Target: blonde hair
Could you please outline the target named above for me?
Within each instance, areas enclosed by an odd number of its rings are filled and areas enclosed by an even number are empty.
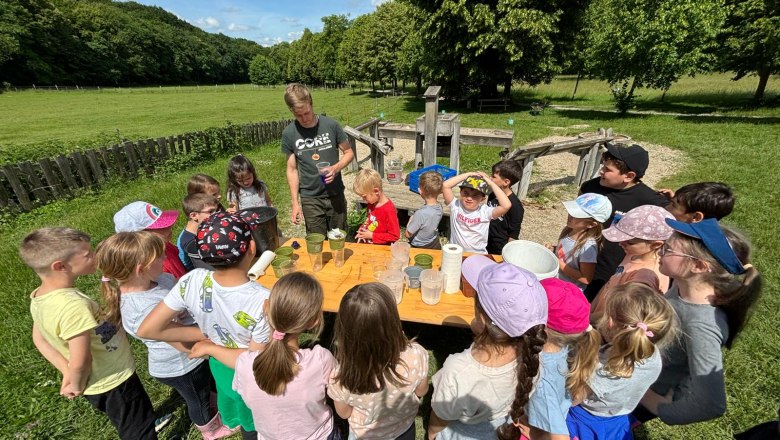
[[[631,377],[636,363],[652,356],[656,349],[664,347],[676,334],[678,326],[676,313],[666,299],[645,284],[637,283],[628,283],[614,288],[606,302],[604,314],[597,324],[598,333],[590,332],[575,348],[567,381],[567,387],[574,401],[580,401],[588,396],[589,391],[588,383],[596,368],[603,336],[609,343],[603,368],[606,373],[619,378]]]
[[[253,363],[254,378],[259,388],[270,395],[283,395],[286,390],[286,385],[294,379],[300,369],[296,351],[285,342],[290,338],[295,338],[316,323],[315,337],[319,337],[323,324],[323,315],[322,308],[324,293],[321,284],[311,275],[301,272],[294,272],[281,277],[271,290],[267,312],[267,316],[272,329],[285,334],[281,340],[272,338],[266,347],[255,359]]]
[[[380,191],[383,188],[382,179],[378,172],[372,169],[361,169],[355,178],[353,185],[353,191],[359,195],[368,193],[377,187]]]
[[[148,231],[140,231],[136,232],[120,232],[109,237],[99,244],[96,251],[98,269],[102,272],[104,280],[101,284],[101,295],[104,303],[103,314],[104,319],[116,327],[121,327],[120,297],[121,293],[119,287],[135,275],[137,268],[146,269],[158,258],[165,254],[165,242],[159,235]]]
[[[419,178],[419,187],[421,195],[428,197],[437,196],[442,193],[443,181],[442,175],[434,171],[428,171],[421,174]]]
[[[219,193],[220,185],[218,181],[212,177],[206,174],[198,173],[191,177],[187,184],[187,191],[188,195],[199,193],[204,193],[207,187],[212,186],[216,187]]]
[[[22,241],[19,248],[19,255],[25,264],[39,274],[45,274],[49,272],[53,263],[57,261],[66,261],[78,251],[79,245],[90,242],[91,238],[88,234],[76,229],[64,227],[48,227],[36,230],[27,235]]]
[[[575,243],[572,249],[569,253],[569,255],[576,255],[579,250],[591,239],[596,240],[597,248],[600,251],[603,245],[604,238],[602,234],[603,228],[603,224],[591,218],[590,219],[593,223],[592,227],[585,230],[576,238]],[[573,229],[568,226],[564,227],[559,236],[559,241],[567,237],[573,230]]]
[[[289,109],[292,111],[297,107],[303,104],[307,104],[313,105],[313,100],[309,90],[306,86],[298,83],[291,83],[286,88],[284,96],[284,100]]]
[[[731,348],[734,340],[744,327],[748,319],[750,311],[760,295],[762,284],[761,274],[751,264],[743,274],[733,274],[728,272],[712,255],[701,241],[675,232],[670,241],[674,241],[680,244],[681,251],[689,254],[697,259],[708,263],[710,271],[701,274],[703,281],[713,287],[716,295],[709,301],[712,305],[721,309],[726,313],[729,327],[729,335],[724,344],[727,348]],[[748,238],[739,230],[721,225],[721,229],[738,259],[744,266],[751,263],[752,246]]]
[[[499,440],[517,440],[520,435],[520,429],[512,422],[518,422],[525,414],[525,407],[528,402],[530,394],[533,388],[533,380],[539,372],[539,355],[547,339],[546,326],[542,324],[532,327],[519,337],[511,337],[494,324],[482,308],[478,295],[474,297],[476,317],[484,324],[474,338],[474,346],[487,352],[501,354],[507,347],[515,347],[517,358],[515,372],[517,379],[517,384],[509,413],[511,421],[498,427],[496,431]]]

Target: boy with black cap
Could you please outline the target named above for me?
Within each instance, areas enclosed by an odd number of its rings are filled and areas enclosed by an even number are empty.
[[[464,173],[448,179],[443,183],[442,192],[445,202],[450,209],[450,242],[462,246],[464,251],[485,254],[488,238],[490,221],[506,214],[512,206],[508,197],[494,181],[484,172],[478,173]],[[484,203],[487,195],[493,192],[498,202],[498,206],[488,206]],[[451,189],[456,186],[460,186],[460,198],[456,199]]]
[[[271,291],[246,277],[257,249],[250,232],[256,225],[258,214],[244,211],[233,215],[223,211],[213,214],[199,225],[197,236],[198,251],[203,261],[213,266],[215,270],[195,269],[182,277],[160,304],[149,314],[137,331],[139,337],[169,342],[197,342],[207,338],[212,343],[235,350],[236,356],[246,349],[255,351],[263,349],[270,336],[270,326],[263,310],[265,302],[269,297]],[[231,428],[239,427],[248,434],[255,431],[252,415],[240,396],[232,388],[234,370],[211,357],[210,367],[216,383],[218,408],[224,424]],[[199,327],[182,327],[172,323],[173,318],[183,312],[190,314]],[[196,356],[195,346],[191,355]]]
[[[611,225],[616,215],[621,215],[636,207],[644,205],[653,205],[665,207],[669,203],[668,199],[645,184],[641,180],[645,173],[649,164],[649,156],[647,151],[638,144],[626,145],[621,143],[611,144],[607,143],[607,151],[603,156],[599,177],[594,178],[582,184],[580,188],[580,194],[587,193],[594,193],[607,196],[612,204],[613,214],[604,224],[605,229]],[[617,267],[624,257],[625,253],[618,243],[605,241],[597,260],[596,271],[593,279],[584,292],[591,301],[606,282],[614,273]]]

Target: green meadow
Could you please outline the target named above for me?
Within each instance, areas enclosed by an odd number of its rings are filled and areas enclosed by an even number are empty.
[[[780,241],[776,225],[780,212],[780,192],[772,185],[780,165],[777,148],[780,143],[780,77],[771,77],[767,90],[767,106],[755,107],[750,102],[756,81],[755,77],[732,82],[726,74],[683,79],[668,91],[662,101],[660,92],[640,90],[636,110],[675,113],[671,115],[633,113],[622,117],[613,112],[606,83],[583,79],[574,100],[570,99],[576,78],[567,76],[535,88],[519,86],[512,90],[515,104],[511,111],[481,113],[442,102],[440,109],[461,114],[464,127],[513,128],[516,146],[553,134],[571,134],[607,126],[638,141],[664,145],[685,153],[689,166],[660,184],[673,189],[689,182],[716,180],[730,183],[737,196],[736,210],[724,222],[742,228],[753,238],[754,264],[764,275],[764,291],[751,319],[731,350],[725,352],[729,412],[719,420],[682,427],[668,427],[654,420],[641,429],[636,437],[655,440],[727,438],[753,425],[776,417],[780,396],[780,371],[775,367],[780,357],[780,268]],[[95,244],[112,233],[112,214],[133,200],[146,200],[166,209],[179,208],[186,180],[195,172],[206,172],[224,183],[227,157],[216,157],[200,166],[131,181],[115,181],[69,200],[62,200],[18,216],[0,215],[0,286],[4,317],[0,322],[0,414],[0,438],[114,439],[114,429],[83,400],[69,401],[59,396],[59,374],[37,353],[30,338],[29,293],[37,286],[37,279],[19,260],[16,247],[24,235],[37,227],[57,225],[76,227],[90,233]],[[234,123],[290,118],[282,99],[283,89],[225,85],[217,87],[182,87],[54,92],[29,91],[0,93],[0,164],[130,139],[164,136]],[[412,96],[373,98],[359,87],[333,90],[314,89],[315,109],[351,126],[379,116],[396,122],[411,123],[423,112],[423,100]],[[276,142],[245,151],[268,183],[280,214],[280,227],[289,228],[289,193],[284,175],[284,159]],[[134,343],[138,370],[158,411],[176,411],[178,422],[163,432],[161,439],[180,434],[192,439],[200,438],[196,430],[190,428],[183,405],[171,392],[148,376],[143,346]],[[435,371],[447,355],[467,347],[468,333],[421,325],[408,325],[407,332],[432,351],[431,370]],[[462,169],[486,169],[498,159],[499,148],[462,147]],[[531,116],[527,103],[545,101],[572,109],[547,108],[541,116]],[[80,279],[77,286],[90,295],[98,297],[98,275]],[[418,419],[418,438],[423,438],[422,417]],[[183,224],[181,219],[173,230],[176,235]]]

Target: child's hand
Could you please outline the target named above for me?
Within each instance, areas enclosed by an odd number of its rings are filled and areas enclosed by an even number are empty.
[[[230,205],[226,210],[227,213],[234,214],[237,212],[237,207],[236,209],[235,205]]]
[[[478,171],[480,172],[475,173],[485,180],[485,182],[489,184],[492,182],[492,178],[486,173],[482,171]]]
[[[187,358],[193,359],[198,358],[205,358],[209,356],[211,351],[212,347],[217,346],[212,341],[208,339],[203,340],[199,341],[193,345],[191,350]]]
[[[83,394],[83,390],[77,390],[73,388],[73,384],[68,374],[63,376],[63,381],[61,385],[60,394],[65,397],[71,400]]]
[[[356,235],[356,239],[359,239],[372,240],[373,236],[373,232],[368,230],[364,228],[360,228],[357,233]]]
[[[659,189],[657,192],[663,196],[670,200],[674,197],[675,193],[672,189],[664,188],[663,189]]]

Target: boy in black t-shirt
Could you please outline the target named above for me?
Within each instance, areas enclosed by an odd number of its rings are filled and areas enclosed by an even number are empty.
[[[603,226],[607,227],[612,223],[616,213],[623,214],[636,207],[646,205],[666,206],[669,202],[667,198],[641,182],[649,164],[649,156],[646,150],[637,144],[627,145],[619,143],[615,144],[607,144],[607,151],[603,157],[599,176],[581,184],[580,193],[595,193],[607,196],[612,203],[613,213]],[[616,268],[625,256],[623,249],[616,243],[606,241],[601,250],[598,257],[594,278],[584,291],[589,300],[593,299],[604,284],[614,273]]]
[[[488,241],[486,249],[489,254],[501,254],[503,247],[510,241],[519,239],[519,235],[524,215],[524,209],[521,202],[510,188],[518,182],[522,175],[522,168],[518,162],[513,160],[505,160],[492,165],[492,179],[509,198],[511,205],[510,210],[502,216],[491,220],[489,227]],[[490,194],[487,201],[487,206],[499,206],[495,194]]]

